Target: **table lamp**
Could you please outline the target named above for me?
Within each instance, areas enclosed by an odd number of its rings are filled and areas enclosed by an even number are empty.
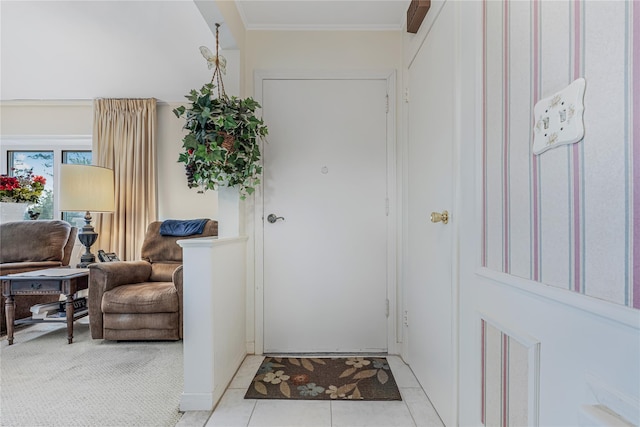
[[[71,164],[62,164],[60,171],[60,198],[59,207],[61,211],[75,211],[86,212],[84,219],[85,224],[78,234],[78,238],[85,247],[85,252],[82,256],[77,268],[84,268],[95,262],[95,255],[91,253],[90,249],[97,239],[98,235],[91,224],[92,218],[90,212],[114,212],[114,174],[112,169],[89,165]]]

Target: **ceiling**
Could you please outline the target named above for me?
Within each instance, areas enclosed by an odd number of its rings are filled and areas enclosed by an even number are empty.
[[[247,30],[401,30],[403,25],[410,0],[237,0],[236,5]]]
[[[152,97],[169,102],[182,101],[189,90],[210,80],[211,74],[197,47],[204,45],[214,49],[215,41],[211,28],[223,19],[214,0],[112,0],[90,1],[60,0],[0,0],[0,100],[48,100],[91,99],[101,97]],[[410,0],[237,0],[238,10],[247,30],[401,30]],[[221,31],[221,48],[234,48],[236,44],[223,24]]]

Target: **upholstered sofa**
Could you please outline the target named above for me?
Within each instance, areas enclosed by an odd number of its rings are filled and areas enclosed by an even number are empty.
[[[68,266],[70,261],[77,233],[77,228],[64,221],[56,220],[39,220],[37,221],[27,221],[9,222],[0,224],[0,275],[5,275],[49,268]],[[15,297],[16,309],[15,320],[31,316],[30,307],[35,304],[57,301],[60,295],[34,295]],[[1,330],[6,332],[5,307],[5,299],[3,295],[0,302],[1,322]]]
[[[175,242],[182,239],[212,236],[218,236],[218,221],[208,220],[203,226],[202,233],[185,236],[170,236],[159,233],[163,222],[157,220],[148,226],[141,250],[142,261],[120,261],[90,264],[89,303],[89,314],[92,339],[122,340],[182,340],[183,306],[182,248]]]

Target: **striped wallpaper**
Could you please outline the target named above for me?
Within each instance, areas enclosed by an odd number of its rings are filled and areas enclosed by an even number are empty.
[[[531,383],[538,373],[529,371],[531,366],[535,365],[530,358],[535,357],[535,352],[532,354],[527,346],[502,331],[482,318],[481,323],[482,350],[481,357],[482,364],[481,371],[482,378],[481,385],[482,404],[481,409],[481,421],[484,426],[494,426],[501,427],[535,425],[537,421],[537,408],[531,408],[532,396],[536,389]]]
[[[640,135],[640,3],[631,0],[499,1],[484,0],[483,5],[483,194],[482,265],[488,268],[631,307],[640,308]],[[536,102],[564,88],[579,76],[586,79],[585,104],[585,138],[580,142],[547,151],[538,156],[532,154],[533,132],[533,108]]]

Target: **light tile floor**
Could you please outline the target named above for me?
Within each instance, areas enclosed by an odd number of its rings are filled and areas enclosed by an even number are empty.
[[[176,427],[304,427],[308,426],[315,427],[443,427],[442,422],[409,367],[397,356],[387,356],[393,374],[402,396],[403,401],[368,401],[364,402],[352,401],[317,401],[255,400],[244,399],[244,395],[263,359],[263,356],[247,356],[213,413],[201,411],[185,413]]]

